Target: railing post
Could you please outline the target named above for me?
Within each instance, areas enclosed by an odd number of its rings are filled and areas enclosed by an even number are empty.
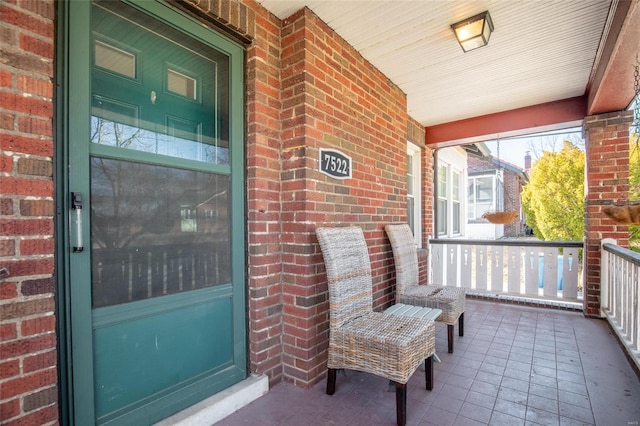
[[[614,240],[602,240],[602,264],[601,287],[602,295],[601,302],[602,306],[601,313],[605,316],[636,367],[640,369],[640,310],[638,304],[640,288],[640,255],[629,250],[616,245]]]
[[[611,238],[606,238],[601,241],[601,262],[600,285],[601,294],[600,301],[601,306],[600,311],[600,316],[602,317],[606,316],[605,311],[611,309],[609,296],[610,290],[610,285],[609,281],[610,277],[609,270],[609,262],[610,254],[603,248],[605,244],[616,244],[616,240]]]

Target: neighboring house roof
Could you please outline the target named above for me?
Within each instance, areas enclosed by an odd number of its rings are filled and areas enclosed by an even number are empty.
[[[517,175],[525,182],[529,180],[527,172],[523,169],[517,166],[503,160],[498,159],[494,157],[490,158],[491,163],[495,165],[497,169],[502,168],[505,170],[510,171]]]
[[[487,164],[487,168],[483,170],[476,170],[467,174],[471,176],[502,168],[506,171],[516,174],[522,181],[524,185],[529,179],[527,171],[515,165],[503,160],[497,158],[491,155],[490,151],[485,143],[476,143],[462,146],[469,156],[477,158]]]
[[[469,155],[476,157],[489,157],[491,152],[490,150],[484,142],[478,142],[480,143],[475,143],[461,146]]]

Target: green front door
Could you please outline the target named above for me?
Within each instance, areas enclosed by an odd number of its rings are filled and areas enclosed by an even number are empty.
[[[98,2],[69,2],[68,144],[69,314],[71,417],[76,424],[150,424],[246,378],[246,346],[245,342],[242,99],[242,49],[159,2]]]

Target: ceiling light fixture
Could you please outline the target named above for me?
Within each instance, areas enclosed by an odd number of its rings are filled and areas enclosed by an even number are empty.
[[[495,30],[488,10],[484,12],[456,23],[451,26],[458,41],[464,52],[467,52],[480,47],[487,45],[492,31]]]

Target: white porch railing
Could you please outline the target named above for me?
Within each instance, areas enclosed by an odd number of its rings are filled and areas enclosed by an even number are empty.
[[[636,365],[640,370],[640,309],[639,298],[640,276],[640,254],[634,252],[615,245],[615,240],[605,238],[602,242],[601,271],[601,312],[607,319]]]
[[[431,275],[430,282],[466,288],[468,293],[478,293],[491,296],[537,299],[549,302],[566,302],[567,306],[581,308],[582,294],[582,264],[579,251],[583,248],[583,242],[560,242],[517,240],[474,240],[452,239],[430,239]]]

